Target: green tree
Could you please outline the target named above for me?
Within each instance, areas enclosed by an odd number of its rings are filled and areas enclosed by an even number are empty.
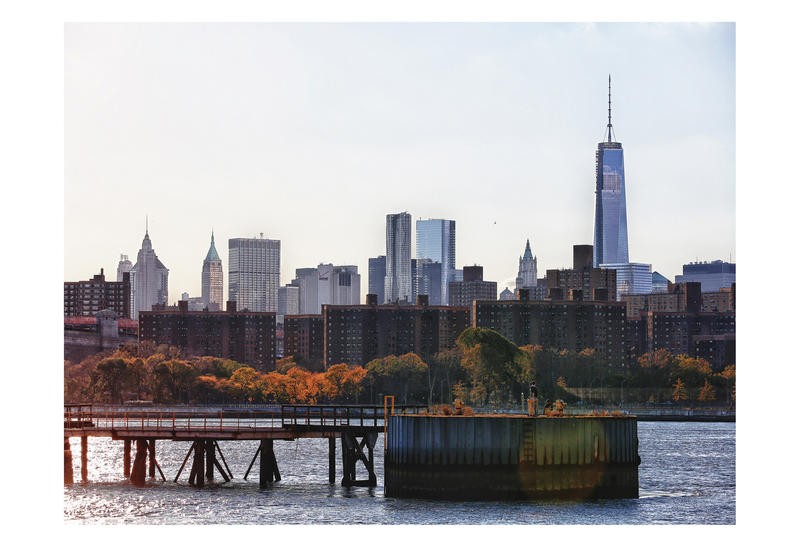
[[[153,374],[153,399],[158,402],[181,403],[188,403],[191,398],[193,384],[198,375],[192,364],[180,359],[169,359],[158,363],[152,368]]]
[[[459,336],[456,343],[462,352],[462,365],[469,375],[475,394],[482,393],[485,398],[480,404],[484,404],[491,398],[497,403],[516,400],[515,393],[520,393],[523,388],[523,377],[525,370],[525,362],[521,350],[510,341],[495,331],[487,328],[467,328]]]
[[[129,363],[124,359],[120,357],[111,357],[101,360],[97,367],[97,384],[101,392],[107,393],[107,400],[112,403],[122,404],[123,400],[123,391],[127,386],[130,376]]]

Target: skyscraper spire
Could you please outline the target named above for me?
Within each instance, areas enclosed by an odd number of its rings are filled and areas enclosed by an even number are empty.
[[[611,110],[611,77],[609,73],[608,94],[608,123],[607,127],[608,137],[608,143],[612,142],[612,133]]]

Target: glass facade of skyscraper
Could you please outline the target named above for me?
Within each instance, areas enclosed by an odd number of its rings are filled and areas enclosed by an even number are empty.
[[[386,215],[386,258],[385,297],[386,302],[412,301],[411,247],[411,216],[406,212]]]
[[[628,242],[623,149],[621,144],[616,142],[601,142],[596,153],[596,193],[594,251],[593,263],[596,268],[601,264],[614,264],[627,263],[629,259],[628,250]]]
[[[455,247],[456,229],[454,220],[436,219],[416,220],[416,260],[428,259],[433,262],[442,264],[438,291],[431,291],[429,295],[429,303],[433,305],[446,304],[448,300],[448,282],[454,281],[455,261]]]

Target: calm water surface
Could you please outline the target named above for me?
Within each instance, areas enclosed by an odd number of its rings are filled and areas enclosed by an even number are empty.
[[[155,480],[142,487],[134,487],[122,477],[122,442],[103,438],[89,438],[89,483],[64,487],[64,517],[67,524],[451,524],[567,524],[574,525],[619,524],[736,524],[735,423],[711,423],[640,422],[638,426],[641,459],[639,499],[572,502],[453,502],[391,499],[383,496],[382,436],[376,448],[377,488],[346,488],[328,483],[328,447],[326,439],[301,439],[293,442],[275,441],[275,449],[282,480],[266,490],[259,489],[257,462],[246,481],[242,478],[257,449],[258,442],[219,442],[235,478],[229,483],[218,483],[199,489],[188,486],[188,463],[177,484],[173,480],[191,444],[186,442],[157,441],[157,459],[168,481]],[[75,481],[80,479],[80,440],[72,439]],[[341,457],[337,452],[337,481],[341,481]],[[367,475],[359,463],[359,479]]]

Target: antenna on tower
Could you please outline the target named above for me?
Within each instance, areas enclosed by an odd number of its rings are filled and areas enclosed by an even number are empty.
[[[608,142],[611,143],[612,141],[612,134],[611,111],[611,76],[609,73],[608,88],[608,123],[607,127],[608,131]]]

